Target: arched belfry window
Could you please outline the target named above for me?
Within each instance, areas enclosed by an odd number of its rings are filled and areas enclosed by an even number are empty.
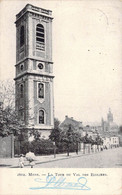
[[[24,26],[21,26],[20,33],[20,47],[24,45],[24,38],[25,40],[24,33]]]
[[[20,97],[23,98],[24,96],[24,88],[22,83],[20,86]]]
[[[36,41],[41,42],[39,43],[44,43],[44,28],[42,24],[37,24],[36,31]]]
[[[39,124],[44,124],[44,119],[45,115],[44,117],[44,111],[43,110],[39,110]]]
[[[44,84],[42,83],[38,83],[38,98],[44,98]]]
[[[37,24],[36,29],[36,37],[37,49],[39,49],[44,50],[45,38],[44,26],[41,24]]]

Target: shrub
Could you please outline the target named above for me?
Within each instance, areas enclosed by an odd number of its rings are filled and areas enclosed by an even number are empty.
[[[47,154],[45,155],[49,154],[53,154],[54,152],[54,147],[52,141],[43,139],[36,141],[32,141],[30,144],[30,150],[36,154],[36,155],[40,155]]]
[[[39,140],[35,140],[31,142],[27,141],[28,140],[24,141],[18,142],[18,144],[15,144],[15,154],[26,154],[30,150],[32,153],[33,151],[35,155],[45,155],[54,154],[54,147],[53,142],[49,139],[41,139]],[[55,146],[56,148],[56,153],[63,153],[67,152],[67,147],[65,143],[64,142],[60,142]],[[76,148],[76,146],[73,142],[71,145],[70,143],[70,152],[75,152]]]

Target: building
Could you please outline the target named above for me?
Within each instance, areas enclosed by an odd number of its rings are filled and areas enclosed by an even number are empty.
[[[111,135],[110,134],[106,135],[105,137],[105,135],[102,137],[103,141],[103,148],[106,149],[114,148],[119,147],[120,143],[119,142],[119,137],[115,135]]]
[[[65,119],[64,121],[60,123],[59,127],[61,128],[59,129],[64,129],[65,126],[72,125],[73,126],[75,130],[80,131],[78,132],[82,133],[83,127],[82,122],[80,121],[75,120],[73,117],[68,117],[66,114]]]
[[[97,122],[85,122],[84,121],[83,126],[84,131],[90,131],[97,132],[95,131],[100,132],[102,129],[101,123]]]
[[[119,137],[115,135],[110,137],[111,147],[111,148],[115,147],[113,148],[119,147],[120,143],[119,145]]]
[[[103,117],[101,121],[102,130],[106,132],[106,131],[111,132],[118,132],[119,131],[119,127],[118,126],[114,121],[113,115],[110,108],[109,107],[109,111],[107,115],[107,121],[104,121]]]
[[[27,130],[33,128],[40,131],[42,136],[46,138],[49,136],[51,130],[54,126],[54,109],[53,80],[54,76],[53,75],[52,47],[52,11],[33,6],[34,5],[27,4],[16,16],[16,65],[15,64],[16,72],[15,82],[16,94],[16,109],[18,113],[20,120],[24,121]]]

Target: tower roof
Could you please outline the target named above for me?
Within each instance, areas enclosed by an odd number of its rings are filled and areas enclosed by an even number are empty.
[[[40,15],[42,15],[49,18],[54,19],[50,16],[52,16],[52,12],[53,11],[49,10],[35,6],[31,5],[32,4],[27,4],[16,16],[16,22],[15,23],[26,13],[28,12],[33,13]]]

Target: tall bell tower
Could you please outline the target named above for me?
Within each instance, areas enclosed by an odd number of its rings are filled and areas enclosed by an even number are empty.
[[[16,65],[15,64],[16,70],[15,84],[16,90],[16,109],[18,113],[19,118],[24,121],[27,129],[33,128],[36,130],[40,130],[42,136],[48,137],[52,128],[54,127],[54,109],[53,80],[54,76],[53,75],[52,49],[52,11],[33,6],[34,5],[27,4],[16,16]]]

